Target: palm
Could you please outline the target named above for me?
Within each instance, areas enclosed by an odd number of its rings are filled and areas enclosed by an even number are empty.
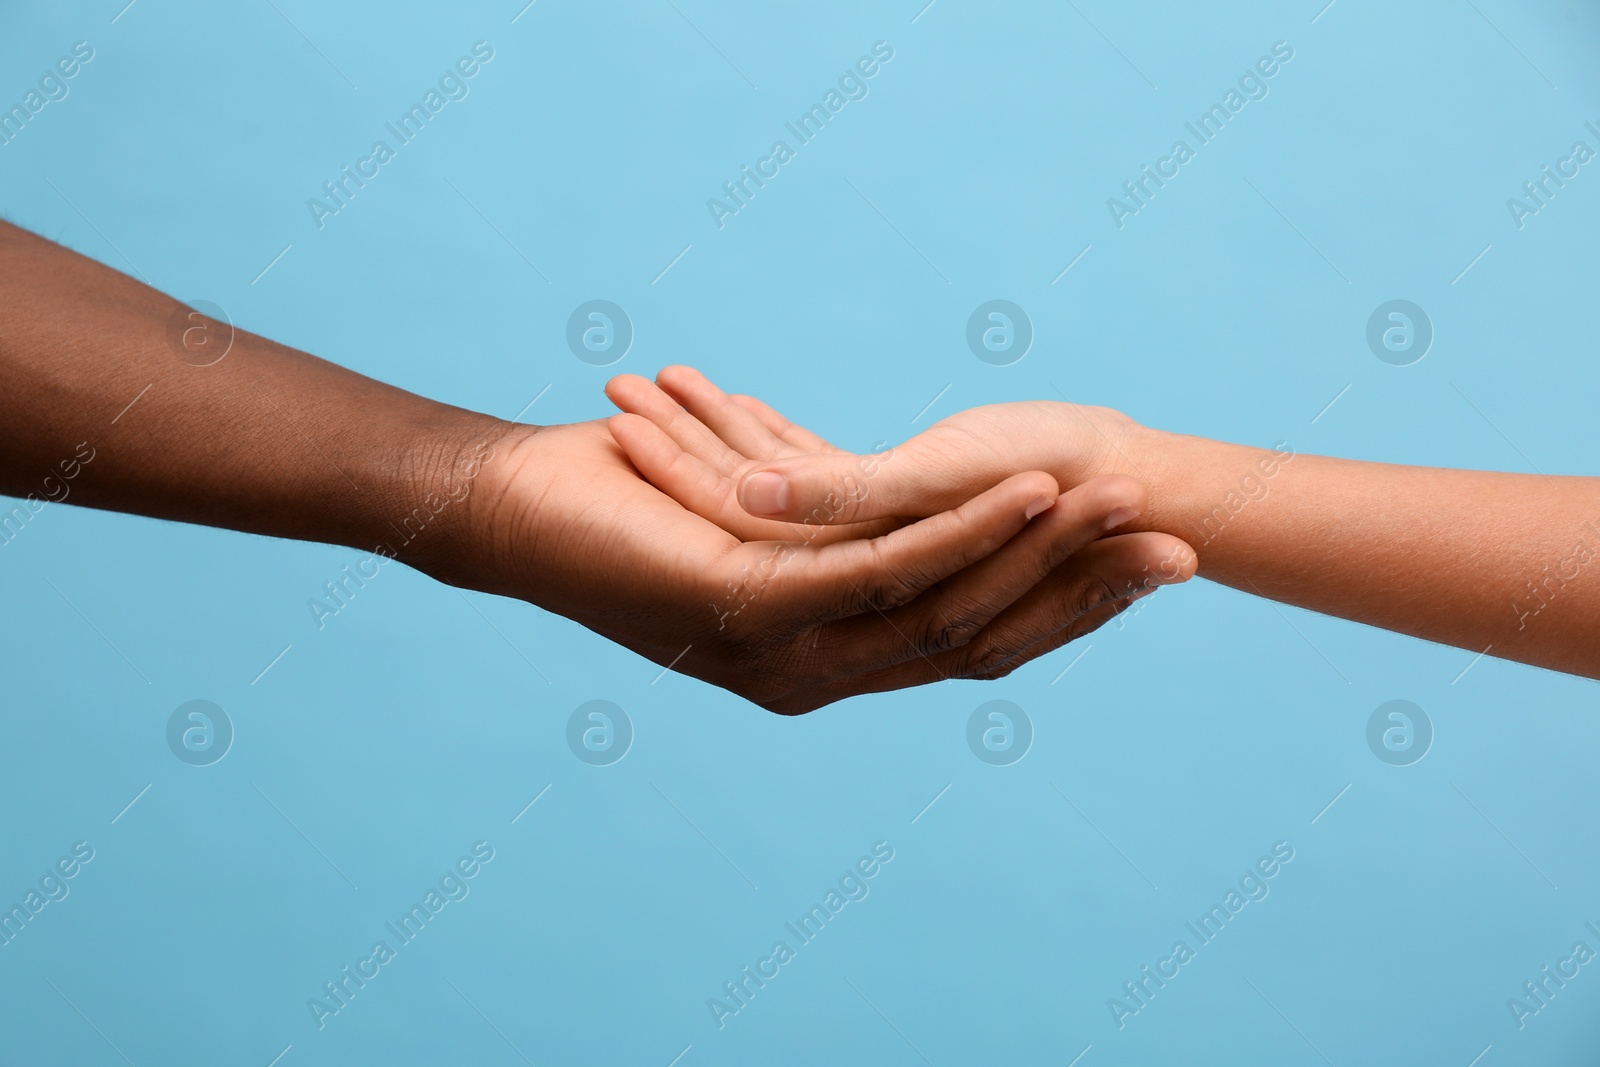
[[[739,540],[687,511],[642,479],[610,436],[603,421],[547,427],[534,436],[497,509],[491,526],[502,531],[508,553],[507,574],[516,587],[511,594],[539,603],[654,658],[683,650],[618,636],[635,620],[668,613],[678,627],[690,619],[711,619],[708,604],[713,594],[705,578],[719,561],[739,546]],[[596,589],[593,575],[628,576]]]

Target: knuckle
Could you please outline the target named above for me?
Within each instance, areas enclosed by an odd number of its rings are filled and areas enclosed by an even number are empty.
[[[987,680],[1002,677],[1011,672],[1014,667],[1008,665],[1013,658],[1013,652],[990,641],[967,657],[961,677]]]
[[[880,611],[887,611],[907,605],[918,595],[915,582],[903,574],[887,575],[881,585],[876,585],[869,595],[869,602],[872,607]]]
[[[1099,618],[1086,616],[1076,621],[1071,628],[1072,641],[1085,636],[1100,629],[1119,615],[1125,610],[1127,604],[1120,604],[1115,610]]]
[[[1025,660],[1021,657],[1014,657],[979,674],[973,676],[975,680],[990,681],[996,681],[1007,677],[1015,671]]]
[[[869,607],[884,612],[901,606],[913,600],[928,583],[919,581],[915,573],[907,570],[887,559],[879,542],[869,542],[872,558],[872,571],[874,578],[864,591]]]
[[[921,654],[929,655],[965,647],[983,630],[984,622],[979,618],[978,605],[962,600],[941,607],[919,627],[913,643]]]
[[[929,652],[942,652],[964,647],[982,630],[983,625],[980,621],[963,616],[946,620],[933,634],[933,644]]]
[[[1116,599],[1118,595],[1108,580],[1102,576],[1096,576],[1080,587],[1073,603],[1074,618],[1083,616],[1103,604]]]
[[[983,680],[1000,680],[1007,677],[1023,664],[1024,660],[1019,657],[1008,662],[1004,665],[985,675]]]

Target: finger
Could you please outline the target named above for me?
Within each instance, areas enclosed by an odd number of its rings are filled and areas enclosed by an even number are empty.
[[[787,704],[779,702],[771,709],[783,714],[799,714],[851,696],[891,691],[953,679],[959,677],[972,680],[999,680],[1026,661],[1019,656],[1012,662],[996,666],[989,674],[947,675],[945,665],[929,660],[912,661],[900,666],[855,676],[824,692],[807,694],[805,700]],[[1127,609],[1136,597],[1106,603],[1081,617],[1054,637],[1051,651],[1092,632]]]
[[[613,437],[643,477],[686,509],[726,529],[730,521],[739,520],[746,526],[752,517],[738,509],[729,507],[732,481],[699,457],[684,450],[677,440],[644,416],[627,412],[610,417],[607,424]],[[787,526],[770,520],[756,520],[759,525]]]
[[[1088,546],[988,626],[964,647],[930,657],[910,660],[901,665],[842,679],[833,699],[858,693],[879,692],[955,678],[1001,679],[1024,664],[1097,629],[1137,599],[1164,585],[1181,583],[1194,575],[1197,560],[1190,546],[1166,534],[1142,533],[1109,536]]]
[[[753,515],[799,521],[822,508],[832,522],[855,522],[890,516],[927,516],[952,507],[994,485],[1020,467],[1027,469],[1033,464],[1021,464],[985,442],[948,427],[934,427],[901,445],[875,455],[823,454],[774,459],[743,475],[739,488],[739,503]],[[832,498],[845,502],[835,510],[821,506]]]
[[[733,449],[752,460],[763,461],[790,454],[792,450],[787,443],[749,410],[731,401],[730,397],[697,370],[686,366],[668,366],[659,371],[656,378],[657,385]]]
[[[876,538],[842,541],[816,549],[796,549],[779,608],[787,617],[808,622],[832,621],[872,610],[885,611],[909,602],[932,585],[995,552],[1056,500],[1059,491],[1053,478],[1041,472],[1020,473],[955,509]]]
[[[1162,583],[1147,585],[1128,595],[1104,602],[1077,618],[1064,629],[1037,642],[1011,658],[966,676],[978,680],[994,680],[1005,677],[1019,667],[1099,629],[1106,623],[1126,612],[1133,604],[1157,592]]]
[[[1164,585],[1178,584],[1193,577],[1199,561],[1189,544],[1165,533],[1143,532],[1107,537],[1089,546],[994,621],[967,646],[951,654],[952,676],[998,678],[1066,642],[1053,640],[1063,631],[1071,631],[1070,640],[1096,628],[1110,617],[1101,611],[1108,604],[1128,603]]]
[[[722,475],[733,476],[747,465],[746,458],[733,450],[675,400],[647,379],[630,373],[612,378],[605,387],[606,396],[622,411],[648,419],[678,444],[682,450],[698,458]]]
[[[820,545],[851,538],[881,536],[895,527],[890,523],[880,522],[842,526],[807,526],[753,517],[739,507],[734,497],[734,481],[680,446],[678,442],[646,417],[630,413],[614,415],[607,422],[611,435],[643,478],[689,511],[714,524],[743,541],[797,541]]]
[[[846,680],[830,692],[812,695],[808,706],[796,705],[792,711],[785,709],[780,712],[786,714],[801,713],[850,696],[892,691],[959,678],[966,680],[999,680],[1027,661],[1019,656],[982,674],[953,675],[946,673],[949,665],[927,660],[912,661],[900,666],[860,675]],[[1050,652],[1092,632],[1127,609],[1135,597],[1103,604],[1053,636]]]
[[[839,453],[843,451],[809,430],[794,423],[757,398],[740,394],[729,395],[729,401],[750,412],[766,425],[769,430],[801,453]]]
[[[881,616],[872,612],[830,625],[817,643],[817,655],[843,674],[854,674],[903,662],[916,657],[930,657],[965,645],[1078,551],[1139,514],[1147,504],[1145,486],[1131,478],[1119,475],[1095,478],[1065,494],[995,553],[962,570],[910,604]],[[879,640],[890,630],[902,639],[886,651]]]
[[[1151,587],[1128,596],[1103,603],[1075,620],[1062,630],[1031,646],[1026,650],[992,667],[965,677],[975,680],[996,680],[1006,677],[1018,668],[1028,663],[1092,633],[1130,609],[1133,604],[1155,593],[1159,587]]]

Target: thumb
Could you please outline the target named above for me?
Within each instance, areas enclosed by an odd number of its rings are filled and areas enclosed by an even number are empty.
[[[888,518],[924,518],[955,508],[1017,473],[1016,469],[1001,469],[992,456],[948,454],[926,440],[925,435],[883,452],[867,454],[820,454],[792,457],[766,463],[746,474],[739,485],[739,503],[750,515],[817,525],[834,525]]]

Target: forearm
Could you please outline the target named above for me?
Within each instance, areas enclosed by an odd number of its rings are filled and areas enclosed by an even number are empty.
[[[1600,480],[1400,466],[1263,450],[1141,429],[1130,434],[1123,448],[1130,473],[1149,478],[1151,507],[1138,523],[1184,538],[1198,550],[1201,576],[1286,603],[1493,655],[1600,678]]]
[[[223,328],[210,328],[172,299],[130,278],[12,226],[0,227],[0,493],[67,502],[267,534],[374,548],[383,543],[403,558],[416,556],[448,530],[454,505],[471,483],[458,458],[493,444],[505,424],[410,394],[263,338],[238,330],[224,356],[210,364],[228,342]],[[424,501],[430,494],[445,506],[437,511]]]

